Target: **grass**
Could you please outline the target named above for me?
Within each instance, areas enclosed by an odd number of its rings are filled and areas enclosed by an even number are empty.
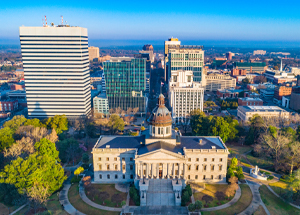
[[[238,146],[230,145],[227,147],[231,150],[232,154],[240,154],[240,155],[245,153],[246,152],[250,151],[251,149],[252,151],[252,147],[248,146]]]
[[[281,195],[287,192],[288,190],[288,184],[284,182],[280,181],[274,183],[270,183],[269,185],[273,190],[275,192],[279,195]]]
[[[62,207],[59,201],[58,195],[59,194],[55,193],[51,196],[50,195],[48,202],[47,200],[46,208],[51,211],[53,215],[68,215],[68,214]]]
[[[6,214],[4,215],[8,214],[7,215],[10,213],[8,212],[12,212],[19,208],[21,206],[6,205],[2,202],[0,202],[0,214],[2,215]]]
[[[287,203],[283,201],[270,192],[268,188],[264,185],[260,187],[259,190],[262,200],[271,214],[289,215],[294,214],[292,215],[300,214],[300,210],[295,208]]]
[[[95,215],[93,214],[102,215],[117,215],[121,213],[117,212],[108,211],[97,209],[85,203],[81,198],[79,194],[79,190],[78,183],[76,183],[71,186],[68,193],[68,197],[71,204],[79,211],[85,214],[90,215]]]
[[[206,188],[200,192],[196,193],[194,193],[194,198],[196,202],[196,200],[203,201],[202,202],[204,206],[205,203],[206,202],[201,200],[204,195],[208,195],[213,197],[213,201],[209,203],[208,202],[209,207],[214,207],[219,206],[217,203],[219,202],[217,199],[215,195],[217,191],[221,191],[221,192],[225,193],[227,188],[228,188],[228,185],[218,184],[208,184],[204,187]],[[229,199],[225,199],[221,201],[220,202],[221,203],[220,205],[225,204],[230,201],[233,197]]]
[[[251,155],[249,155],[248,153],[247,158],[250,162],[252,165],[256,166],[256,165],[261,168],[266,168],[274,165],[273,161],[271,159],[260,157],[255,157]]]
[[[91,192],[87,192],[86,190],[86,194],[88,198],[98,204],[107,206],[110,207],[118,207],[122,208],[121,203],[123,200],[126,201],[127,195],[127,193],[124,193],[119,191],[115,189],[115,185],[113,184],[92,184],[93,189],[97,189],[101,192],[107,192],[109,195],[108,199],[104,200],[104,205],[103,202],[103,201],[98,198],[99,197],[92,194],[94,193]],[[122,198],[122,201],[117,204],[117,203],[112,202],[111,197],[115,194],[120,194]]]
[[[258,210],[255,211],[253,215],[267,215],[267,214],[262,206],[259,206]]]
[[[215,211],[201,211],[201,214],[204,215],[232,215],[237,214],[245,210],[250,204],[252,200],[252,193],[248,185],[246,184],[241,184],[240,186],[242,193],[240,198],[236,203],[231,206],[224,209],[219,210]]]

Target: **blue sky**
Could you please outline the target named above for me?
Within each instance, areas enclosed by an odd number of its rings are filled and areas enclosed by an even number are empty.
[[[1,2],[0,9],[0,40],[18,40],[18,26],[41,26],[44,15],[47,15],[48,23],[53,22],[58,25],[61,14],[69,24],[88,28],[89,36],[90,40],[164,40],[172,36],[187,41],[191,40],[232,41],[277,41],[300,42],[300,1],[280,1],[276,0],[270,1],[259,0],[246,1],[242,0],[222,1],[217,0],[211,1],[191,1],[187,0],[183,1],[159,1],[155,0],[149,1],[121,1],[117,0],[109,1],[81,1],[58,1],[54,0],[48,1],[18,1],[18,0],[11,2],[6,0]]]

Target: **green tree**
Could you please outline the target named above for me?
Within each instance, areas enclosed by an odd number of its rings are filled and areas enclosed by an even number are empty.
[[[91,122],[87,124],[86,128],[86,132],[88,136],[92,138],[96,137],[96,128],[94,123],[92,122]]]
[[[82,156],[82,162],[84,163],[88,163],[89,161],[89,155],[86,153],[85,152]]]
[[[111,129],[112,133],[116,133],[117,130],[123,131],[125,126],[124,120],[118,115],[116,114],[112,114],[109,119],[109,123],[108,123]]]
[[[228,139],[231,133],[231,127],[230,129],[229,124],[225,121],[223,117],[213,117],[212,122],[211,120],[211,125],[209,129],[209,135],[218,136],[220,136],[224,143],[225,142],[228,140]]]
[[[43,127],[44,126],[40,121],[39,119],[35,118],[33,119],[27,119],[24,123],[23,125],[26,126],[33,125],[31,126],[38,127]]]
[[[191,202],[188,206],[188,210],[192,212],[195,211],[195,205],[192,203]]]
[[[250,120],[250,128],[248,133],[246,137],[245,143],[248,145],[250,145],[258,143],[260,135],[266,131],[266,126],[264,120],[258,115],[254,115]]]
[[[0,129],[0,152],[1,152],[6,148],[8,148],[13,145],[14,141],[13,135],[14,133],[12,129],[8,127],[4,127],[6,128]]]
[[[80,151],[79,145],[78,141],[73,138],[69,138],[67,139],[62,140],[64,141],[60,141],[57,143],[57,147],[59,152],[59,157],[63,164],[69,161],[74,158],[74,154],[77,155]],[[71,151],[73,152],[71,153],[67,153]],[[70,150],[71,149],[73,150]]]
[[[15,132],[18,128],[24,124],[24,121],[25,123],[27,119],[22,115],[17,115],[15,116],[10,120],[4,123],[3,126],[4,127],[8,127],[14,131]]]
[[[64,115],[56,115],[53,117],[48,118],[45,122],[45,124],[48,129],[52,129],[54,128],[56,130],[57,134],[61,134],[64,131],[68,130],[68,120],[66,116]]]
[[[190,123],[192,130],[193,135],[201,136],[202,135],[207,135],[210,124],[209,120],[206,116],[204,112],[203,112],[198,109],[191,111],[190,115],[191,115],[190,119]]]
[[[203,206],[202,202],[198,200],[196,200],[195,203],[195,209],[197,210],[201,210],[201,209]]]
[[[56,148],[55,143],[54,143],[49,140],[45,138],[43,138],[38,142],[36,142],[34,146],[37,152],[41,155],[49,155],[47,156],[51,157],[59,162],[60,162],[59,155],[59,153]]]
[[[235,169],[237,167],[238,163],[238,161],[236,157],[233,157],[231,160],[230,168]]]

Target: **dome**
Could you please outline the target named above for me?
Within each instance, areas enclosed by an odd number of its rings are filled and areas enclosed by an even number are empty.
[[[149,121],[151,125],[160,125],[164,126],[171,125],[172,123],[172,119],[171,112],[165,107],[164,100],[165,98],[162,93],[161,95],[160,93],[158,101],[158,106],[155,108],[154,109],[150,117]]]

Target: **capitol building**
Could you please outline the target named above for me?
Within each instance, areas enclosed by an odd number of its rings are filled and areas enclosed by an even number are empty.
[[[141,182],[149,181],[152,179],[173,179],[180,180],[184,184],[192,182],[219,183],[226,183],[227,161],[229,152],[226,146],[223,142],[220,137],[213,136],[182,136],[179,131],[172,130],[172,115],[165,106],[164,101],[164,96],[160,94],[157,107],[153,111],[149,119],[149,128],[144,131],[140,132],[139,136],[100,136],[92,151],[93,156],[94,178],[94,183],[120,183],[133,182],[138,187]]]

